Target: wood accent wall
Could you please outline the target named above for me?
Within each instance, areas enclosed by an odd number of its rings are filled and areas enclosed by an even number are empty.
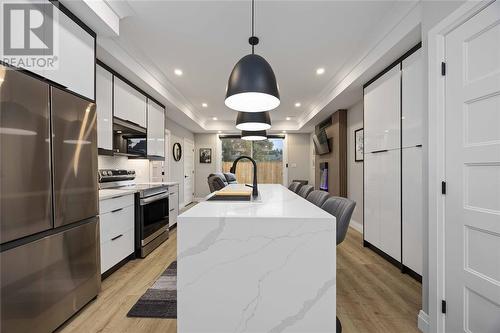
[[[328,185],[330,194],[336,196],[347,197],[347,110],[343,109],[340,109],[331,116],[331,120],[332,124],[326,129],[326,131],[330,146],[330,153],[322,155],[315,155],[315,179],[316,189],[319,189],[320,179],[320,163],[324,162],[328,162]],[[314,130],[318,131],[318,125]]]

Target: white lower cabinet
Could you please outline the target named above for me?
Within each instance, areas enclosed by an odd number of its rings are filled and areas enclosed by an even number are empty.
[[[105,272],[134,252],[134,220],[135,216],[134,199],[134,194],[119,197],[101,200],[100,205],[100,233],[101,255],[101,274]]]
[[[423,246],[422,247],[423,240],[423,191],[422,184],[423,180],[422,175],[422,147],[413,147],[411,148],[406,148],[402,150],[402,210],[403,260],[403,264],[411,269],[422,276]]]
[[[177,217],[179,214],[179,185],[174,185],[169,187],[169,227],[171,227],[177,223]]]

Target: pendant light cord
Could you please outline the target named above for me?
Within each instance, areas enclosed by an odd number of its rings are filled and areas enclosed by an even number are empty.
[[[252,22],[251,27],[252,33],[252,37],[254,37],[254,0],[252,0],[251,5],[252,3]],[[252,54],[254,54],[254,46],[252,43]]]

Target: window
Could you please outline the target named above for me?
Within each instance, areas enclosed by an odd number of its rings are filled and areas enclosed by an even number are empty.
[[[233,162],[238,157],[244,155],[252,157],[257,162],[257,179],[258,183],[266,183],[281,184],[283,180],[283,138],[270,138],[266,140],[258,141],[248,141],[237,138],[221,138],[222,142],[222,168],[223,172],[229,172]],[[253,167],[251,162],[247,160],[241,160],[238,164],[236,172],[236,178],[239,183],[252,183],[253,179]]]

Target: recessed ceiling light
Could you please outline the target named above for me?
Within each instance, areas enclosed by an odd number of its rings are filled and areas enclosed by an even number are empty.
[[[219,119],[216,117],[212,117],[212,121],[213,120],[215,121]]]
[[[319,75],[321,75],[325,73],[325,69],[321,67],[322,68],[318,68],[316,71],[316,74]]]
[[[209,107],[208,106],[208,104],[206,103],[202,103],[202,107],[205,108]]]
[[[286,117],[287,122],[288,121],[291,120],[291,117]]]
[[[300,102],[296,102],[294,105],[296,106],[294,107],[300,107],[301,105],[301,103]]]
[[[174,72],[174,74],[178,76],[182,76],[183,75],[183,71],[180,69],[175,69]]]
[[[284,131],[283,129],[282,133],[286,133],[285,129]]]

